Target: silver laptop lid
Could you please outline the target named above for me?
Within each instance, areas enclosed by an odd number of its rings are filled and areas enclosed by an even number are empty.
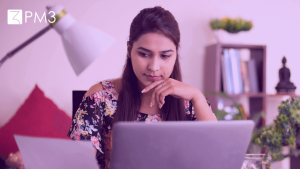
[[[254,121],[230,121],[208,122],[194,121],[186,122],[161,122],[155,123],[133,122],[122,122],[116,123],[113,129],[113,142],[111,163],[111,169],[198,169],[240,169],[251,138],[252,131],[254,126]]]

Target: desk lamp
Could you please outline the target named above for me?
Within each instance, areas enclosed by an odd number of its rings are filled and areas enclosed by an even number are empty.
[[[68,13],[64,10],[62,6],[56,5],[51,7],[47,5],[47,12],[46,19],[49,20],[49,25],[37,33],[28,40],[23,43],[13,50],[8,53],[5,57],[0,60],[0,66],[9,58],[29,44],[41,36],[45,33],[52,28],[54,28],[62,38],[64,48],[70,62],[77,76],[95,60],[99,56],[105,52],[115,41],[115,39],[109,35],[99,30],[85,24],[81,23],[77,21]]]

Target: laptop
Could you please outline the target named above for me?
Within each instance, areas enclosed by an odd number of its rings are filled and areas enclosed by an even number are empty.
[[[197,121],[173,122],[143,123],[145,122],[120,122],[115,124],[113,131],[113,144],[111,160],[110,164],[112,169],[240,169],[242,165],[250,140],[254,126],[254,122],[249,120],[243,120],[239,121],[221,121],[217,122]]]

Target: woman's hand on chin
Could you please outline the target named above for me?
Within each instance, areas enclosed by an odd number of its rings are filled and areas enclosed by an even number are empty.
[[[169,79],[156,81],[153,82],[142,90],[142,93],[146,93],[152,89],[154,89],[150,105],[151,107],[155,105],[156,104],[158,104],[159,108],[160,108],[164,105],[166,96],[171,95],[176,98],[181,98],[187,100],[192,100],[202,94],[198,89],[194,87],[184,83],[171,78],[167,78]]]

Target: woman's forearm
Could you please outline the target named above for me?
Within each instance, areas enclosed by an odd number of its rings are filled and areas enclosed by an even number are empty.
[[[195,95],[195,96],[191,101],[193,105],[195,114],[197,118],[197,120],[202,121],[217,121],[217,120],[211,109],[208,105],[206,99],[202,93],[200,92]]]

